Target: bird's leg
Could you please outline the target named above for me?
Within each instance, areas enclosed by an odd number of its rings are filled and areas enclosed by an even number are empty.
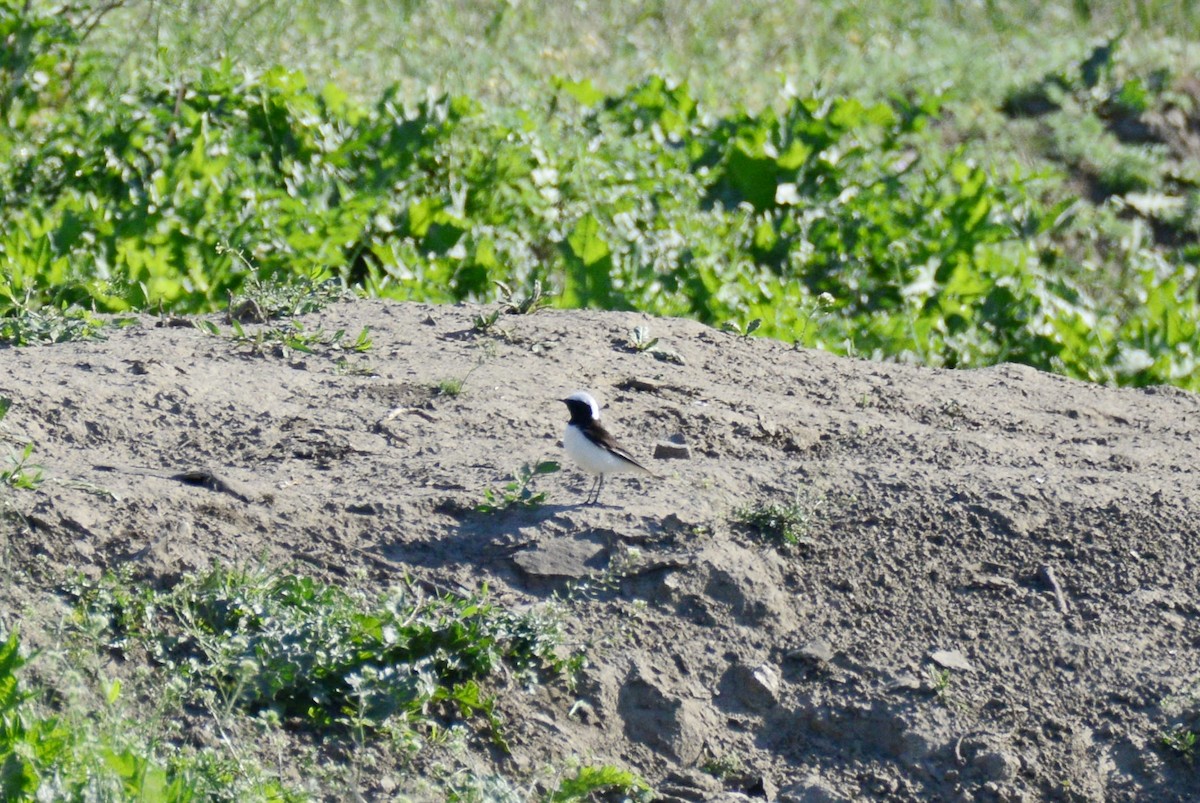
[[[605,479],[605,474],[599,474],[595,489],[595,493],[591,503],[592,505],[598,504],[599,498]]]

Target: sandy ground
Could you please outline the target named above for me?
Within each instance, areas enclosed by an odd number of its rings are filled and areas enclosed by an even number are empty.
[[[214,560],[292,566],[340,582],[394,583],[405,573],[449,589],[489,589],[502,602],[534,605],[583,582],[594,589],[562,607],[573,642],[586,647],[592,664],[574,694],[560,687],[502,696],[513,755],[480,754],[477,761],[511,775],[571,757],[634,768],[666,799],[891,800],[1184,800],[1200,798],[1200,769],[1161,747],[1161,736],[1179,725],[1200,730],[1199,474],[1200,398],[1174,389],[1119,390],[1086,385],[1014,365],[961,373],[851,360],[637,314],[552,311],[503,318],[488,335],[471,331],[477,309],[353,301],[301,318],[306,331],[370,328],[374,347],[339,367],[332,351],[262,353],[184,323],[146,317],[98,342],[0,351],[0,393],[15,400],[0,435],[13,446],[33,441],[50,482],[12,496],[30,529],[5,528],[4,563],[9,579],[77,567],[89,573],[132,562],[137,574],[164,583]],[[582,506],[590,479],[569,466],[534,481],[547,500],[536,508],[481,515],[472,508],[523,464],[562,457],[563,395],[588,389],[605,405],[605,423],[659,478],[613,477],[599,506]],[[795,502],[809,515],[800,546],[783,552],[737,524],[735,510],[763,502]],[[629,347],[634,327],[644,325],[677,362]],[[11,613],[30,601],[11,579],[3,597]],[[437,395],[438,382],[466,376],[461,395]],[[208,471],[218,482],[183,482],[176,474]],[[405,787],[389,781],[367,795],[385,799]],[[735,767],[722,781],[699,768]]]

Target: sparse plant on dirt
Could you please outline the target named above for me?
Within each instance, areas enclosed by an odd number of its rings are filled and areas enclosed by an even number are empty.
[[[783,550],[792,549],[800,546],[805,542],[817,504],[798,492],[789,502],[764,502],[736,509],[733,514],[734,521],[777,548]]]
[[[38,306],[28,299],[19,301],[10,297],[6,303],[0,302],[0,344],[19,346],[44,345],[84,340],[103,339],[105,323],[83,309],[73,306],[62,308],[50,304]]]
[[[1184,726],[1178,726],[1162,736],[1160,743],[1167,751],[1189,763],[1193,763],[1196,759],[1198,736],[1197,732]]]
[[[373,347],[368,327],[363,327],[353,340],[347,339],[346,330],[340,329],[331,333],[321,329],[307,331],[299,320],[291,320],[290,326],[281,328],[262,328],[248,332],[237,319],[231,319],[232,339],[235,344],[248,350],[250,354],[258,356],[273,352],[285,359],[293,352],[313,355],[320,347],[346,352],[364,353]],[[213,334],[219,334],[219,330],[214,323],[204,321],[205,329]]]
[[[524,464],[515,473],[513,479],[499,489],[491,488],[485,489],[483,502],[476,506],[476,511],[483,513],[498,513],[514,507],[523,507],[528,508],[537,507],[545,501],[546,496],[545,492],[534,492],[531,486],[536,476],[554,473],[560,470],[560,464],[556,461],[542,461],[534,465]]]
[[[718,756],[708,756],[701,765],[702,771],[722,781],[726,779],[740,775],[745,771],[745,765],[740,755],[734,752],[728,752]]]
[[[520,315],[531,314],[549,305],[550,301],[540,280],[536,280],[528,294],[517,296],[506,283],[496,280],[494,282],[500,294],[499,304],[492,310],[475,316],[473,320],[473,330],[484,335],[491,333],[503,315]],[[507,331],[501,330],[502,335],[508,336]]]
[[[634,351],[641,353],[654,350],[660,340],[656,337],[651,337],[648,326],[640,325],[633,330],[630,341],[630,344]]]
[[[354,362],[343,356],[337,358],[334,363],[334,372],[340,375],[353,376],[378,376],[378,371],[366,360]]]
[[[629,342],[629,346],[635,353],[646,353],[650,354],[660,361],[683,365],[684,361],[679,353],[671,349],[659,345],[659,338],[651,336],[648,326],[640,325],[632,331]]]
[[[106,636],[111,647],[125,651],[137,643],[157,664],[184,682],[188,695],[224,721],[238,711],[253,714],[268,708],[309,728],[388,735],[393,742],[419,744],[418,734],[436,728],[433,713],[457,714],[468,721],[483,719],[494,739],[501,742],[500,725],[481,683],[494,678],[504,666],[519,675],[560,674],[565,664],[554,654],[560,640],[552,619],[498,609],[482,597],[426,596],[406,587],[377,598],[327,585],[307,577],[265,570],[238,571],[216,568],[200,575],[187,575],[169,591],[154,591],[108,574],[96,584],[82,582],[73,587],[81,626]]]
[[[519,315],[531,314],[549,305],[551,299],[545,292],[541,280],[535,280],[528,294],[519,295],[504,282],[497,280],[493,282],[500,292],[500,308],[503,313]]]
[[[44,480],[42,467],[29,462],[36,446],[31,442],[25,444],[20,452],[10,449],[7,466],[0,469],[0,484],[12,488],[32,490],[38,488]],[[2,421],[11,408],[12,401],[9,397],[0,396],[0,421]]]
[[[252,278],[236,293],[231,294],[226,312],[228,322],[239,321],[245,323],[265,323],[272,320],[294,317],[323,309],[333,303],[352,295],[340,281],[316,282],[303,277],[284,281]],[[232,252],[243,258],[241,252]]]
[[[463,376],[439,380],[434,389],[438,395],[454,398],[462,393],[469,378],[474,373],[496,354],[495,344],[489,342],[469,370]]]
[[[0,470],[0,483],[13,488],[32,490],[36,489],[44,482],[43,467],[29,462],[34,450],[34,443],[27,443],[19,453],[14,450],[10,450],[8,461],[8,467]]]
[[[647,802],[653,798],[652,790],[645,780],[633,773],[610,765],[595,766],[585,765],[580,767],[571,775],[561,779],[555,789],[543,797],[544,803],[576,803],[595,799],[595,795],[602,794],[607,795],[615,793],[623,795],[626,800]]]
[[[723,323],[721,327],[723,331],[729,332],[737,335],[743,338],[747,338],[760,328],[763,322],[762,318],[753,318],[744,324],[735,320],[730,320]]]
[[[947,702],[951,692],[952,675],[950,669],[940,669],[932,666],[928,666],[926,672],[926,681],[930,690],[937,698],[940,702]]]

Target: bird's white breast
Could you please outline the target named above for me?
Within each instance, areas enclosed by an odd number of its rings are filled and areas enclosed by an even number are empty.
[[[578,427],[568,424],[563,435],[564,450],[585,471],[595,474],[604,474],[636,470],[630,463],[614,455],[605,449],[591,442]]]

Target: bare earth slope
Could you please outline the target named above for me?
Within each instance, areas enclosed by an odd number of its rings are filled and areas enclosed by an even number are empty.
[[[11,443],[35,442],[38,461],[56,481],[14,497],[33,530],[5,536],[10,578],[37,564],[102,568],[133,562],[138,574],[163,581],[216,560],[291,565],[334,581],[362,574],[384,586],[407,573],[448,588],[477,590],[485,581],[501,600],[533,604],[590,577],[597,590],[564,606],[566,626],[592,663],[574,695],[561,686],[502,696],[513,755],[483,755],[508,775],[574,757],[640,771],[667,799],[734,799],[736,793],[781,800],[970,799],[1186,800],[1200,798],[1200,771],[1161,747],[1161,736],[1180,725],[1200,730],[1199,398],[1174,389],[1120,390],[1091,386],[1013,366],[960,373],[850,360],[714,331],[696,323],[630,314],[550,311],[504,318],[489,336],[471,331],[476,309],[354,301],[300,319],[306,330],[371,329],[370,375],[337,369],[331,354],[257,354],[225,337],[147,317],[100,342],[0,351],[0,393],[15,400],[1,434]],[[610,429],[660,477],[611,479],[599,507],[581,506],[590,480],[570,467],[535,481],[549,496],[541,507],[488,515],[471,509],[523,463],[560,458],[565,394],[582,387],[601,399]],[[784,552],[734,523],[738,508],[796,499],[811,516],[800,546]],[[630,332],[641,324],[684,364],[629,349]],[[672,437],[687,443],[690,457],[654,458],[654,444]],[[180,482],[170,474],[209,469],[225,484]],[[460,396],[436,396],[436,383],[468,374]],[[741,766],[720,782],[698,768]],[[5,606],[24,602],[10,583]]]

